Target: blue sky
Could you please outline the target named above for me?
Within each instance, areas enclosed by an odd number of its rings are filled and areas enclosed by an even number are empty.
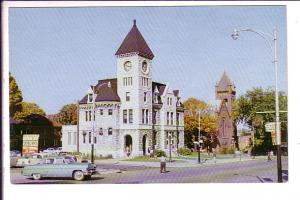
[[[229,36],[235,28],[250,28],[272,34],[274,26],[278,29],[279,72],[279,89],[287,92],[286,39],[286,11],[284,6],[201,6],[197,7],[110,7],[102,8],[98,7],[90,8],[9,8],[9,32],[10,64],[9,69],[15,77],[22,91],[24,100],[36,103],[49,114],[56,113],[63,105],[75,102],[84,96],[89,86],[96,83],[100,79],[116,77],[116,59],[114,55],[124,38],[132,27],[133,19],[137,19],[137,26],[155,55],[153,62],[153,81],[169,82],[173,89],[180,89],[182,100],[192,97],[200,98],[210,103],[215,103],[214,89],[215,85],[225,70],[236,86],[238,96],[251,88],[261,86],[265,88],[274,86],[274,70],[271,51],[266,42],[256,34],[245,32],[241,33],[239,39],[235,41]]]

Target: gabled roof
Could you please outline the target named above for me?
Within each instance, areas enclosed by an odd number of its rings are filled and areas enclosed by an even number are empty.
[[[138,29],[136,25],[136,20],[134,20],[134,22],[133,26],[123,41],[121,45],[115,54],[115,55],[119,55],[131,53],[136,53],[139,55],[149,59],[153,59],[154,55],[144,39],[142,35]]]
[[[95,89],[96,97],[95,102],[107,101],[111,101],[120,102],[120,99],[117,92],[117,79],[115,78],[113,79],[109,79],[99,80],[97,86],[96,84]],[[80,104],[86,104],[88,100],[88,95],[85,95],[81,101],[80,100]]]
[[[225,71],[224,72],[220,80],[216,86],[216,90],[219,91],[228,91],[230,86],[231,87],[233,88],[231,89],[235,89],[235,87],[232,81],[230,80]]]
[[[155,88],[157,87],[158,91],[159,91],[158,95],[161,96],[163,94],[166,87],[166,85],[161,83],[156,82],[152,82],[152,92],[154,93]]]

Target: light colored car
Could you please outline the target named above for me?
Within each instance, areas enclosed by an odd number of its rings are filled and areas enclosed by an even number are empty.
[[[49,157],[44,159],[38,164],[24,167],[24,168],[21,172],[22,175],[26,176],[31,177],[36,180],[38,180],[45,177],[69,177],[79,181],[86,179],[90,179],[92,175],[96,173],[96,165],[89,163],[78,163],[70,156],[65,156],[63,157]]]
[[[11,152],[10,150],[10,167],[16,167],[18,159],[22,156],[21,155],[20,151],[16,150],[12,150]]]
[[[58,147],[56,148],[55,149],[55,153],[58,154],[61,152],[62,152],[62,147]]]
[[[17,160],[16,167],[24,167],[28,165],[32,165],[36,164],[40,162],[44,156],[43,155],[38,153],[34,153],[34,154],[27,155],[22,157],[19,157]]]
[[[43,153],[53,154],[56,153],[56,149],[51,147],[49,148],[48,148],[44,150],[43,149]]]

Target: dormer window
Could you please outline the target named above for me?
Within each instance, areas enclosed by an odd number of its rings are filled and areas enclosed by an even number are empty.
[[[91,103],[93,102],[93,95],[92,94],[88,94],[88,102]]]

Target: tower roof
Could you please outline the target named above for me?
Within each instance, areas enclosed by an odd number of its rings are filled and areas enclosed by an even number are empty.
[[[230,87],[233,89],[235,89],[235,87],[232,81],[230,80],[225,71],[224,72],[220,80],[216,86],[217,87],[217,91],[227,91],[229,88]]]
[[[138,29],[136,24],[136,20],[134,20],[133,26],[123,41],[119,48],[115,54],[116,55],[120,55],[130,53],[136,53],[139,55],[149,59],[153,59],[154,55],[144,39],[142,35]]]

